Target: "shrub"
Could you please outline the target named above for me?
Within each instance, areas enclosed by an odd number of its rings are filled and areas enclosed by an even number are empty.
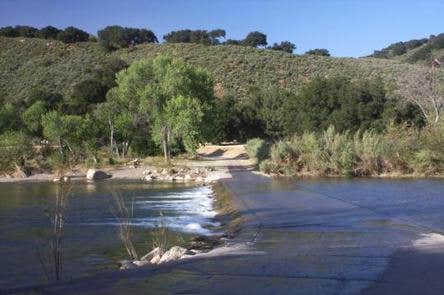
[[[280,174],[280,167],[278,164],[271,160],[263,160],[259,165],[259,170],[267,174]]]
[[[26,161],[31,157],[33,151],[31,142],[25,134],[21,132],[8,131],[0,135],[0,170],[4,172],[9,173],[13,171],[17,168],[21,169],[25,168]]]
[[[258,138],[248,140],[245,147],[248,154],[250,158],[254,158],[258,160],[258,162],[260,162],[267,158],[269,155],[269,146],[266,141],[263,140]]]

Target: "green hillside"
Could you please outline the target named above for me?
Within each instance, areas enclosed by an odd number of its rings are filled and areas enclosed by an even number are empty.
[[[431,65],[432,61],[437,60],[443,62],[444,60],[444,33],[435,36],[433,35],[428,38],[410,40],[403,42],[398,42],[391,44],[383,49],[374,51],[371,57],[395,60],[414,64]]]
[[[15,101],[24,99],[35,89],[44,89],[64,95],[69,95],[75,84],[89,78],[98,66],[116,57],[130,63],[135,60],[153,57],[161,53],[181,58],[189,63],[207,68],[213,74],[216,84],[216,93],[220,95],[224,93],[231,92],[241,99],[250,87],[255,86],[265,87],[269,85],[278,86],[291,90],[298,90],[303,83],[316,76],[327,76],[344,75],[355,79],[381,76],[389,86],[400,72],[414,71],[419,73],[426,68],[397,61],[373,58],[340,58],[313,56],[297,56],[283,52],[237,46],[210,46],[191,44],[145,44],[130,48],[108,53],[103,50],[98,43],[89,42],[72,44],[65,44],[57,41],[38,39],[8,38],[0,37],[0,96],[7,100]]]

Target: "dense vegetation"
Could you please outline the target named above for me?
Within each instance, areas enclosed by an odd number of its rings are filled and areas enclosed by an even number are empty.
[[[318,175],[376,176],[384,174],[391,174],[435,175],[444,172],[444,123],[421,131],[404,125],[389,125],[382,134],[371,130],[352,132],[347,131],[337,132],[332,126],[322,132],[307,132],[276,143],[272,146],[269,159],[260,162],[260,168],[263,172],[290,175]]]
[[[412,77],[426,75],[428,68],[379,59],[350,59],[313,55],[295,56],[280,49],[274,50],[257,49],[252,46],[209,46],[201,44],[150,44],[148,39],[137,45],[140,39],[130,37],[132,30],[111,27],[108,37],[101,36],[101,42],[108,38],[111,51],[103,49],[103,44],[92,42],[66,44],[56,41],[22,38],[0,38],[0,135],[0,144],[4,157],[0,159],[3,171],[11,172],[18,167],[28,173],[30,165],[34,169],[45,169],[85,162],[89,165],[112,163],[118,158],[165,154],[166,158],[171,154],[187,150],[191,155],[199,143],[233,140],[243,141],[259,136],[268,143],[309,133],[315,136],[332,124],[340,134],[363,132],[368,129],[375,134],[385,134],[389,121],[419,129],[427,123],[427,119],[412,100],[400,101],[397,81],[401,74],[408,74]],[[260,34],[253,34],[251,44],[264,47]],[[22,147],[35,146],[31,153]],[[145,30],[136,33],[146,35]],[[437,69],[438,77],[443,73]]]

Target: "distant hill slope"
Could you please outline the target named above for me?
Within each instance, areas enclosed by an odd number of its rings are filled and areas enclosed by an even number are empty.
[[[212,73],[216,82],[216,92],[220,95],[232,90],[241,100],[251,86],[267,87],[269,85],[277,85],[290,90],[296,90],[306,81],[317,75],[323,76],[344,75],[357,79],[380,76],[387,82],[391,84],[399,73],[411,71],[420,72],[426,69],[421,66],[413,65],[391,60],[371,58],[338,58],[314,56],[297,56],[283,52],[237,46],[210,46],[191,44],[145,44],[129,49],[125,49],[109,53],[102,50],[99,44],[87,42],[68,45],[59,42],[39,39],[8,38],[0,37],[0,96],[8,100],[22,100],[34,89],[43,88],[69,96],[74,84],[88,78],[97,66],[109,59],[117,57],[129,63],[142,58],[150,58],[160,54],[167,54],[181,58],[190,63],[204,67]]]
[[[444,62],[444,33],[435,36],[431,36],[428,38],[418,39],[394,43],[380,50],[376,50],[370,57],[389,59],[397,60],[403,62],[414,63],[426,65],[430,65],[434,59]]]

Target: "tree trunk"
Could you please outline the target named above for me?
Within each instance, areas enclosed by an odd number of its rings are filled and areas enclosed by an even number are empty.
[[[109,117],[108,124],[109,122],[110,134],[110,145],[111,153],[115,152],[114,151],[114,132],[113,125],[110,118]]]
[[[168,132],[167,127],[164,127],[163,130],[163,142],[164,158],[166,162],[169,162],[170,158],[169,144],[168,139]]]

